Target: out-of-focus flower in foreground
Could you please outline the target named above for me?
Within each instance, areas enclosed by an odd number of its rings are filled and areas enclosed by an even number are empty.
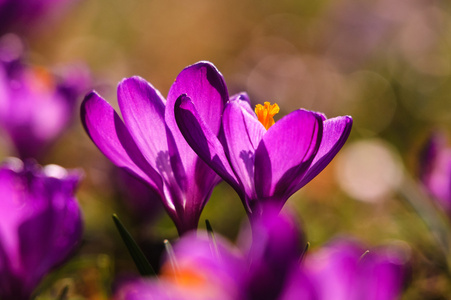
[[[359,243],[349,239],[339,239],[307,256],[304,267],[305,271],[315,286],[318,293],[318,300],[325,300],[331,299],[338,300],[394,300],[400,297],[407,276],[409,253],[408,246],[403,246],[395,244],[388,246],[369,250]]]
[[[265,207],[265,217],[251,220],[251,228],[241,233],[239,241],[253,241],[250,245],[246,246],[246,244],[240,245],[247,261],[247,269],[243,290],[245,295],[245,299],[303,299],[307,300],[316,299],[314,288],[301,267],[300,263],[306,244],[303,233],[299,225],[293,215],[283,212],[279,213],[279,207],[270,205],[272,206]]]
[[[56,165],[49,165],[42,168],[30,161],[23,163],[17,159],[12,159],[3,164],[0,169],[0,298],[4,300],[16,300],[29,299],[33,291],[46,274],[69,258],[81,240],[83,223],[80,209],[74,195],[80,179],[80,174],[74,171],[70,172]]]
[[[430,136],[422,150],[420,161],[420,179],[429,193],[438,203],[447,214],[451,216],[451,148],[447,146],[447,140],[445,136],[442,132],[436,132]]]
[[[235,247],[217,235],[214,243],[209,237],[207,232],[200,231],[184,235],[174,246],[173,257],[167,256],[162,266],[160,274],[157,278],[133,280],[120,287],[116,295],[116,300],[153,299],[217,299],[221,300],[232,299],[244,299],[242,293],[242,285],[245,281],[246,262],[241,252]]]
[[[23,60],[23,50],[20,39],[13,35],[6,35],[0,41],[0,124],[8,135],[15,147],[18,154],[21,158],[40,158],[49,147],[68,127],[75,116],[77,101],[81,95],[88,87],[90,80],[89,72],[82,66],[68,66],[59,70],[59,76],[42,66],[28,66]]]
[[[208,233],[202,232],[183,236],[174,246],[173,254],[167,255],[158,278],[132,280],[120,286],[116,294],[116,300],[159,299],[226,299],[235,300],[239,299],[320,300],[362,299],[375,300],[395,300],[400,294],[407,274],[408,246],[401,246],[395,243],[384,248],[378,248],[366,253],[366,249],[358,243],[349,239],[340,239],[311,253],[303,253],[304,246],[303,236],[295,219],[284,212],[277,214],[279,208],[266,207],[266,218],[253,219],[252,230],[248,229],[241,232],[239,248],[233,246],[216,234],[214,239]]]
[[[277,215],[272,209],[267,219],[260,219],[253,225],[252,237],[249,229],[243,233],[246,240],[253,239],[250,244],[238,249],[216,234],[214,239],[207,233],[201,231],[184,236],[175,244],[173,255],[168,255],[163,265],[158,279],[151,279],[132,281],[123,285],[116,294],[116,299],[120,300],[145,299],[259,299],[296,299],[311,300],[315,299],[313,287],[300,268],[299,262],[304,245],[301,245],[302,236],[293,218],[286,215]]]
[[[197,154],[207,163],[227,182],[237,191],[249,216],[257,216],[261,214],[265,203],[272,203],[278,205],[280,209],[290,196],[310,181],[325,168],[341,148],[349,136],[352,125],[352,119],[348,116],[344,116],[328,119],[323,114],[301,109],[293,111],[275,123],[273,117],[278,110],[278,106],[267,103],[263,106],[258,106],[253,113],[247,94],[240,94],[232,97],[225,107],[222,117],[222,129],[226,138],[219,140],[198,111],[202,109],[188,94],[180,96],[175,107],[175,114],[178,125],[184,137]]]
[[[220,130],[220,119],[224,106],[228,99],[228,92],[222,76],[210,62],[199,62],[186,68],[179,74],[170,90],[166,101],[153,86],[140,77],[131,77],[120,82],[118,88],[118,101],[124,121],[122,121],[111,105],[94,92],[87,95],[82,105],[81,118],[87,132],[99,149],[116,165],[127,170],[144,181],[159,193],[167,212],[174,222],[180,234],[196,228],[202,210],[209,198],[213,188],[221,180],[194,152],[186,142],[177,127],[174,116],[174,103],[181,94],[188,94],[199,107],[199,112],[213,134],[218,135]]]

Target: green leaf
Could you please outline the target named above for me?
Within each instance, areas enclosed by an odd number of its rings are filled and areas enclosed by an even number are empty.
[[[205,220],[206,226],[206,228],[209,233],[213,234],[213,229],[211,225],[211,224],[208,219]]]
[[[400,192],[403,197],[411,206],[420,218],[421,218],[428,228],[432,236],[443,255],[442,259],[448,263],[448,267],[451,273],[450,250],[451,250],[450,246],[451,234],[449,227],[446,223],[446,219],[440,211],[434,207],[433,203],[424,192],[416,183],[414,180],[405,175],[406,178],[400,188]]]
[[[124,226],[116,214],[113,214],[112,217],[115,224],[120,234],[122,239],[126,246],[138,270],[142,276],[155,276],[156,274],[150,263],[144,255],[142,251],[135,241],[131,235]]]
[[[303,262],[306,255],[310,247],[310,242],[307,242],[303,252],[302,253],[300,259],[300,263],[302,263]]]
[[[213,249],[212,250],[218,259],[220,256],[213,229],[208,219],[205,220],[206,226],[206,227],[209,237],[211,244]]]
[[[179,268],[176,257],[171,244],[166,238],[164,241],[164,243],[165,249],[167,253],[169,260],[170,263],[174,273],[175,274],[179,273]]]

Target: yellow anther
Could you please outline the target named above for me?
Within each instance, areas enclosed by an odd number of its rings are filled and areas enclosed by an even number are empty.
[[[257,104],[255,108],[255,112],[258,118],[258,119],[263,125],[266,129],[269,129],[275,122],[273,117],[278,113],[280,109],[278,105],[275,102],[272,106],[269,102],[264,102],[264,105],[258,104]]]

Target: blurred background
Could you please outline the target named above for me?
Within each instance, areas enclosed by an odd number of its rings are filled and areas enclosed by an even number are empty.
[[[9,31],[23,33],[28,63],[48,68],[71,64],[84,64],[89,70],[92,84],[84,92],[95,89],[116,108],[116,85],[122,78],[139,74],[166,95],[174,79],[183,68],[200,60],[212,61],[225,77],[230,95],[243,91],[249,93],[252,103],[275,102],[282,108],[276,119],[298,108],[324,112],[328,117],[351,115],[354,120],[351,136],[340,153],[318,177],[289,199],[285,209],[297,212],[312,250],[341,235],[352,235],[371,246],[393,243],[403,246],[411,262],[412,274],[405,288],[403,299],[451,299],[451,276],[447,261],[449,256],[449,216],[434,202],[420,182],[420,154],[430,134],[438,129],[446,136],[451,133],[451,5],[448,1],[402,0],[275,1],[233,0],[152,1],[78,0],[47,18],[38,20],[27,28],[9,27]],[[164,239],[176,239],[177,231],[159,204],[146,200],[152,198],[151,191],[145,200],[131,193],[129,178],[114,168],[89,139],[79,120],[80,96],[72,125],[40,160],[40,164],[58,164],[66,168],[82,168],[86,174],[77,194],[84,213],[85,229],[83,244],[71,262],[48,277],[41,287],[43,299],[56,294],[63,286],[68,285],[70,299],[108,299],[116,276],[126,277],[137,272],[110,218],[116,212],[139,242],[157,269]],[[236,193],[224,182],[215,189],[198,226],[204,228],[204,219],[209,219],[216,232],[235,240],[246,214]],[[0,159],[15,155],[11,141],[3,133],[0,137]]]

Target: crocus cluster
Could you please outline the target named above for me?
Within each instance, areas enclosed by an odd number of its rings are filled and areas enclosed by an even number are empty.
[[[184,236],[175,244],[173,253],[166,257],[159,277],[128,282],[118,289],[115,300],[154,299],[231,299],[235,300],[246,299],[277,299],[332,300],[350,299],[393,300],[399,297],[405,275],[406,257],[402,251],[393,247],[375,249],[368,252],[360,243],[347,239],[340,239],[321,249],[305,254],[303,250],[305,245],[300,231],[294,218],[285,213],[277,214],[278,210],[267,209],[267,217],[252,224],[252,237],[245,233],[245,241],[252,241],[246,246],[235,247],[218,235],[212,236],[204,232]]]
[[[219,181],[218,174],[238,192],[249,216],[260,216],[264,214],[263,207],[276,206],[280,209],[289,197],[323,170],[341,148],[349,135],[353,120],[347,116],[328,119],[320,113],[299,109],[287,115],[277,122],[273,118],[278,109],[277,105],[257,106],[255,115],[245,92],[229,98],[225,81],[217,69],[210,62],[199,62],[186,68],[179,74],[171,88],[166,101],[156,89],[142,78],[136,77],[125,79],[118,85],[118,101],[123,117],[123,121],[109,104],[95,92],[90,93],[84,100],[81,111],[81,118],[88,134],[100,150],[118,166],[127,170],[141,179],[158,192],[168,213],[181,233],[197,228],[199,217],[214,187]]]
[[[279,111],[278,105],[267,102],[252,109],[247,93],[242,93],[229,97],[225,81],[217,69],[210,62],[199,62],[184,69],[175,80],[166,99],[149,83],[140,77],[131,77],[120,82],[117,92],[122,120],[111,105],[94,91],[86,96],[81,109],[81,118],[87,133],[100,150],[115,164],[143,181],[156,192],[176,226],[181,237],[168,251],[158,277],[121,282],[114,298],[121,300],[148,299],[300,299],[308,300],[351,299],[390,300],[399,296],[405,276],[406,256],[397,251],[376,249],[369,252],[360,244],[347,239],[339,240],[315,252],[306,254],[306,242],[294,217],[281,210],[289,197],[309,182],[329,164],[348,138],[352,125],[352,117],[344,116],[328,119],[321,113],[300,109],[293,111],[276,122],[274,117]],[[237,248],[220,236],[211,232],[196,231],[200,215],[214,187],[221,178],[230,184],[239,195],[249,217],[249,228],[242,233]]]
[[[79,96],[87,90],[90,80],[89,74],[85,66],[67,66],[55,72],[41,66],[32,66],[25,63],[23,46],[20,38],[14,35],[6,35],[0,41],[0,125],[7,134],[15,147],[18,155],[22,158],[40,158],[63,132],[68,128],[74,118]]]
[[[82,233],[82,219],[80,209],[74,194],[80,179],[80,173],[76,171],[68,171],[56,165],[49,165],[42,168],[30,160],[23,162],[18,159],[11,159],[0,166],[0,299],[7,300],[26,300],[30,298],[35,288],[46,274],[69,258],[80,242]]]
[[[422,150],[420,161],[420,178],[424,186],[428,192],[437,202],[440,207],[449,215],[451,215],[451,148],[447,146],[447,140],[445,134],[442,132],[436,132],[430,135]]]

